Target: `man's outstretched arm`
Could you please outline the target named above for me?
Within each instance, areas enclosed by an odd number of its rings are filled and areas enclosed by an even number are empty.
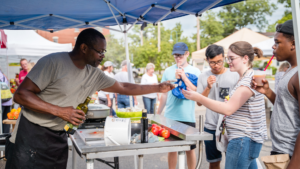
[[[102,89],[103,91],[117,93],[125,95],[140,95],[152,93],[164,93],[174,89],[174,85],[173,85],[168,82],[164,82],[159,84],[151,85],[141,85],[129,83],[123,83],[116,81],[112,86],[105,89]]]

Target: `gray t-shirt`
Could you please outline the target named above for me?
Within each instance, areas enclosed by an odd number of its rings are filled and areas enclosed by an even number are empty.
[[[283,76],[279,82],[273,111],[271,118],[270,127],[270,132],[272,140],[272,151],[285,154],[293,155],[295,148],[297,137],[300,131],[300,126],[299,107],[298,100],[293,97],[288,89],[288,85],[291,79],[298,71],[298,67],[290,68]]]
[[[128,83],[129,82],[128,77],[128,72],[120,72],[116,74],[114,78],[116,80],[119,82],[123,82]],[[131,76],[132,78],[132,82],[135,83],[134,78],[133,80],[133,76]]]
[[[239,74],[235,72],[231,72],[228,68],[225,73],[218,75],[212,73],[211,70],[205,72],[200,75],[198,79],[197,90],[198,93],[203,93],[203,92],[207,86],[207,79],[212,75],[216,76],[216,83],[214,83],[212,87],[208,96],[208,98],[219,101],[224,101],[225,97],[225,96],[229,95],[231,91],[237,83],[239,79]],[[219,116],[219,114],[207,108],[206,111],[206,118],[204,127],[210,130],[216,130],[217,125]]]
[[[41,91],[37,96],[46,102],[61,107],[66,107],[71,106],[76,108],[78,104],[82,103],[87,97],[91,95],[96,91],[102,90],[111,86],[115,83],[115,80],[105,75],[103,71],[90,65],[86,65],[85,69],[80,69],[76,67],[67,52],[62,52],[60,53],[54,53],[46,56],[40,59],[27,76],[34,83],[38,86]],[[60,118],[56,116],[49,114],[39,113],[29,109],[23,108],[21,113],[31,122],[50,129],[58,131],[62,131],[67,122]],[[20,119],[19,117],[10,141],[14,143]]]

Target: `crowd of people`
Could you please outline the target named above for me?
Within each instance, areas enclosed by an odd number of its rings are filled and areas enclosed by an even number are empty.
[[[66,141],[67,135],[61,131],[67,121],[75,125],[83,123],[79,119],[85,119],[83,112],[73,108],[92,93],[98,91],[99,102],[111,108],[110,115],[117,116],[112,106],[115,98],[116,108],[123,108],[130,107],[130,96],[133,96],[132,106],[138,105],[136,95],[142,95],[144,106],[149,114],[162,114],[166,117],[196,128],[195,111],[195,105],[207,107],[204,131],[213,134],[213,140],[205,141],[206,158],[210,169],[219,169],[222,158],[222,152],[217,148],[216,131],[226,129],[229,141],[227,146],[225,158],[225,169],[257,169],[256,157],[258,159],[264,141],[268,139],[264,98],[266,97],[274,104],[270,126],[272,145],[271,155],[288,154],[291,160],[287,168],[292,169],[300,168],[300,163],[297,159],[300,155],[300,117],[299,113],[300,93],[295,44],[292,19],[282,24],[277,25],[274,39],[273,52],[277,60],[283,62],[275,76],[275,90],[272,91],[267,80],[263,79],[263,86],[258,86],[252,66],[255,56],[262,57],[264,52],[245,41],[239,41],[230,45],[227,54],[222,47],[217,45],[210,45],[206,50],[206,59],[211,69],[203,72],[188,63],[189,49],[185,43],[179,42],[174,45],[172,52],[175,64],[165,69],[160,83],[155,73],[155,67],[154,63],[148,63],[140,85],[136,84],[134,79],[128,79],[128,64],[125,59],[121,64],[121,71],[114,75],[115,64],[110,61],[104,63],[100,71],[97,67],[104,57],[106,50],[106,41],[104,36],[95,29],[86,29],[79,34],[73,51],[69,53],[64,52],[52,54],[41,58],[29,73],[27,60],[20,60],[22,69],[16,81],[19,87],[15,95],[14,101],[25,106],[7,146],[7,163],[6,168],[17,168],[21,165],[31,167],[27,160],[22,158],[22,154],[26,154],[29,148],[40,149],[48,155],[35,154],[35,167],[51,166],[52,168],[66,166],[68,154]],[[188,169],[196,168],[196,145],[192,145],[190,150],[186,152]],[[170,152],[168,156],[168,164],[170,169],[175,169],[177,164],[177,152]],[[45,139],[53,140],[60,152],[40,142]],[[169,82],[175,80],[178,85],[179,93],[174,93],[174,85]],[[6,112],[11,102],[2,103],[2,109]],[[223,118],[222,127],[218,126],[219,118]],[[1,72],[0,79],[8,80]],[[224,66],[225,61],[229,65],[229,69]],[[39,138],[34,141],[30,140],[31,137]],[[84,80],[86,85],[78,85]],[[160,102],[156,111],[156,101]],[[5,132],[8,130],[3,125]]]

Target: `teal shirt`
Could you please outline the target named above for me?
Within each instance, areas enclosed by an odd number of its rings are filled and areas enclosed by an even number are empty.
[[[187,122],[191,122],[195,123],[195,101],[183,99],[179,99],[172,94],[172,91],[169,91],[168,94],[166,105],[166,109],[164,115],[166,117],[173,120]],[[175,78],[175,74],[177,67],[177,65],[173,65],[165,70],[161,82],[162,82],[169,80],[173,80],[177,78]],[[193,74],[199,77],[200,73],[201,73],[199,69],[194,67],[190,65],[188,65],[188,66],[184,68],[184,72],[187,73]]]

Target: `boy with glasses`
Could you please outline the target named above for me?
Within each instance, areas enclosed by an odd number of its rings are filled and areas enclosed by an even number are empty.
[[[239,79],[239,75],[235,72],[231,72],[226,68],[224,66],[224,52],[223,47],[213,44],[208,47],[206,51],[206,59],[210,67],[212,69],[203,73],[199,76],[198,81],[197,92],[202,94],[202,95],[214,100],[220,101],[224,101],[225,96],[229,95],[230,92],[236,84]],[[219,114],[214,112],[209,109],[206,109],[206,118],[204,127],[204,131],[213,134],[213,140],[205,141],[207,162],[210,162],[209,169],[220,169],[220,163],[222,159],[222,153],[217,150],[215,134],[219,117]],[[199,102],[197,106],[202,106]]]
[[[184,99],[180,99],[174,96],[170,90],[170,92],[162,94],[157,114],[161,114],[165,105],[166,109],[164,115],[164,116],[170,119],[175,120],[190,126],[195,127],[195,102],[191,100]],[[195,74],[197,77],[201,74],[200,70],[192,66],[187,63],[187,58],[189,55],[188,47],[185,43],[179,42],[174,45],[172,54],[174,57],[176,64],[166,69],[163,75],[161,82],[172,80],[176,79],[175,75],[182,79],[187,87],[192,90],[196,91],[197,87],[189,80],[185,73]],[[196,156],[195,151],[196,145],[192,145],[191,150],[186,152],[188,168],[191,169],[196,169]],[[177,152],[173,152],[168,154],[168,159],[169,169],[175,169],[177,164]]]

